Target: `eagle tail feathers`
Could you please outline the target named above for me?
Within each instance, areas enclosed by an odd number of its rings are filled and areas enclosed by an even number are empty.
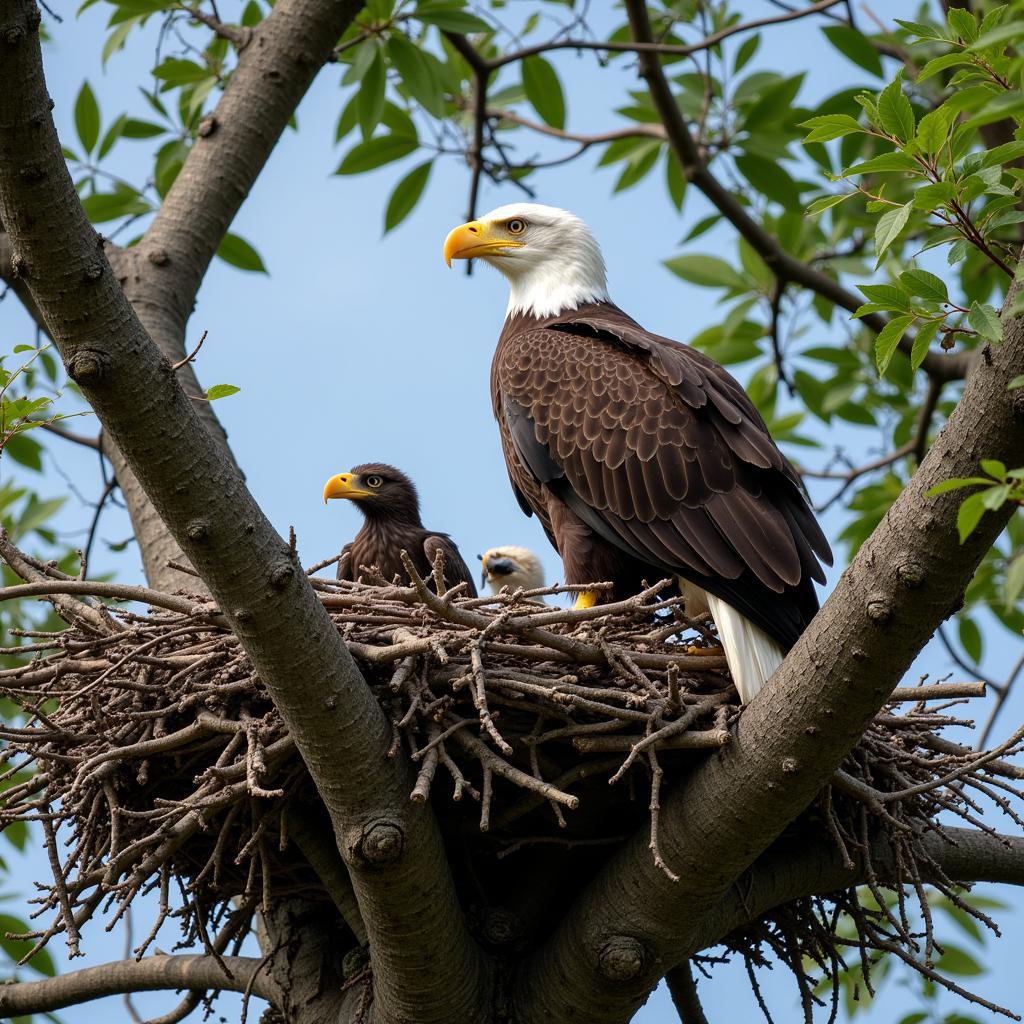
[[[706,597],[711,615],[717,627],[719,638],[723,646],[728,664],[742,703],[749,703],[783,662],[785,653],[780,644],[763,630],[730,605],[708,592]]]

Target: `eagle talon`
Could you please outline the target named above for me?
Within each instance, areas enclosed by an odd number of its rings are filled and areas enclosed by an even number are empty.
[[[599,591],[590,590],[580,592],[573,607],[576,609],[586,609],[591,608],[597,605],[600,595]]]
[[[724,656],[725,652],[723,647],[717,646],[704,647],[688,645],[683,648],[683,653],[687,655],[704,656]]]

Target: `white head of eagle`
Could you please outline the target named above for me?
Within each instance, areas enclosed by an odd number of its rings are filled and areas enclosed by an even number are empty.
[[[452,259],[479,258],[500,271],[511,284],[507,316],[519,314],[544,317],[574,309],[585,303],[609,301],[605,265],[598,243],[585,223],[571,212],[539,204],[517,203],[500,207],[481,217],[455,228],[445,240],[444,255],[449,266]]]

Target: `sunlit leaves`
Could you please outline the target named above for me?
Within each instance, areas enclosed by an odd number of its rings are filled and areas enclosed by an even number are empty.
[[[897,76],[895,80],[883,90],[878,99],[878,114],[884,129],[902,142],[906,142],[914,137],[915,121],[913,109],[903,90],[901,77]]]
[[[403,35],[397,32],[389,34],[387,46],[388,57],[413,99],[434,117],[442,117],[445,112],[444,99],[440,80],[426,55]]]
[[[997,311],[990,305],[984,303],[974,302],[971,306],[968,315],[968,321],[970,325],[979,335],[987,340],[998,342],[1002,341],[1002,325]]]
[[[890,209],[879,218],[875,228],[875,249],[878,263],[880,263],[887,249],[893,244],[905,227],[909,219],[911,208],[910,203]]]
[[[225,384],[219,384],[212,386],[205,391],[205,396],[206,400],[212,402],[238,393],[241,389],[235,385]]]
[[[858,121],[850,115],[844,114],[831,114],[812,118],[801,123],[801,127],[805,127],[811,129],[804,141],[805,143],[830,141],[862,130]]]

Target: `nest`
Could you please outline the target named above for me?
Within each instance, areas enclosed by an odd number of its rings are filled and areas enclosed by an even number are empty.
[[[353,948],[365,940],[322,807],[291,737],[234,635],[204,598],[95,583],[93,595],[133,597],[150,606],[146,613],[68,596],[50,596],[68,628],[56,633],[23,631],[22,665],[0,672],[0,694],[24,708],[23,724],[3,724],[1,827],[14,820],[40,823],[51,875],[38,883],[34,931],[14,937],[33,941],[26,960],[58,934],[76,956],[85,922],[103,916],[112,928],[141,893],[157,891],[159,912],[134,954],[145,955],[167,919],[178,921],[182,946],[199,944],[215,955],[234,952],[255,926],[255,912],[282,897],[300,895],[337,911],[340,930]],[[580,611],[542,602],[570,587],[469,599],[416,579],[412,587],[329,581],[311,576],[329,561],[307,572],[393,727],[392,757],[402,750],[417,768],[409,799],[434,803],[453,857],[470,860],[476,890],[461,893],[469,911],[524,859],[563,850],[574,882],[561,897],[566,903],[613,846],[646,822],[653,861],[670,876],[657,842],[662,785],[730,742],[730,724],[741,711],[709,624],[685,618],[677,598],[661,600],[662,584],[621,603]],[[1017,752],[1022,735],[983,756],[939,735],[946,727],[970,724],[955,712],[961,698],[982,693],[981,685],[940,683],[897,691],[799,825],[800,833],[827,836],[847,862],[867,861],[872,902],[853,889],[780,907],[729,937],[724,945],[754,968],[774,957],[793,970],[807,1015],[821,998],[805,965],[810,959],[832,983],[852,952],[867,980],[877,955],[891,952],[958,992],[930,968],[935,941],[924,880],[968,913],[991,926],[929,858],[921,837],[958,818],[994,835],[983,815],[986,802],[1024,827],[1011,805],[1024,772],[1001,758]],[[70,582],[51,565],[36,563],[4,542],[2,554],[39,595]],[[871,846],[884,834],[899,875],[888,899],[871,866]]]

